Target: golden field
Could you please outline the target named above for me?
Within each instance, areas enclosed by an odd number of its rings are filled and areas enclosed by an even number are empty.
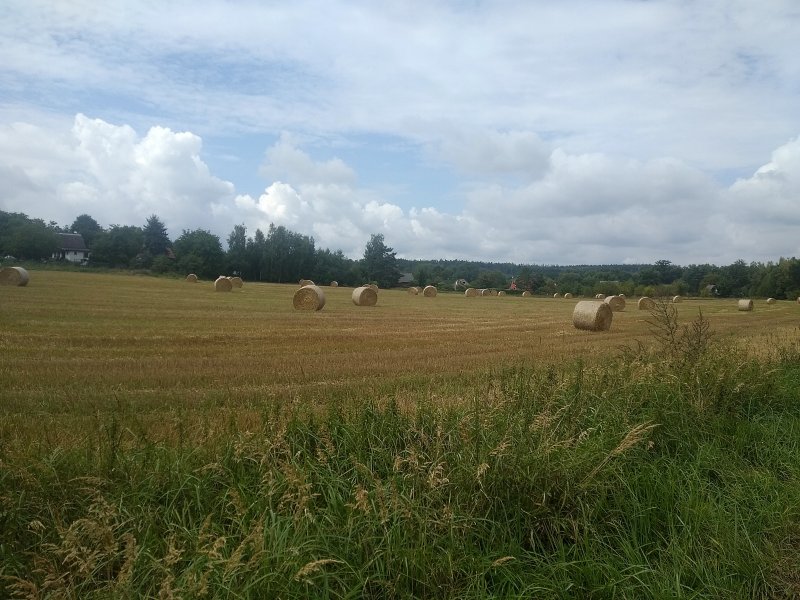
[[[512,296],[467,298],[462,294],[441,293],[435,298],[412,296],[403,290],[380,290],[377,307],[356,307],[351,300],[352,288],[323,288],[328,302],[321,312],[294,311],[291,302],[296,285],[246,283],[242,289],[227,293],[214,292],[212,282],[187,283],[183,280],[116,274],[32,271],[28,287],[0,287],[0,418],[5,437],[34,439],[38,430],[58,437],[80,435],[81,425],[117,409],[135,413],[141,428],[161,440],[181,435],[177,430],[192,420],[192,409],[201,407],[206,427],[247,426],[248,419],[272,400],[325,402],[331,399],[388,398],[412,400],[419,393],[440,395],[443,401],[459,401],[459,384],[494,369],[524,363],[563,362],[581,358],[588,362],[619,354],[621,347],[650,340],[649,313],[636,310],[636,299],[628,299],[626,310],[615,314],[610,332],[594,333],[573,329],[570,317],[576,300]],[[701,308],[718,338],[728,338],[762,351],[798,338],[800,305],[785,301],[770,305],[757,299],[753,313],[738,312],[735,299],[688,300],[677,305],[681,322],[690,322]]]

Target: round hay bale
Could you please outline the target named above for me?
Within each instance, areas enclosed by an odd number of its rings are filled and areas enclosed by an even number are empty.
[[[26,286],[30,280],[29,275],[26,269],[22,267],[3,267],[0,271],[0,285],[15,286]]]
[[[553,296],[554,299],[560,298],[561,297],[559,293],[554,293]]]
[[[297,290],[294,295],[293,300],[293,305],[296,310],[319,311],[324,307],[326,299],[323,290],[319,287],[315,285],[307,285]]]
[[[490,294],[490,290],[486,289],[480,289],[479,292],[480,296],[489,296]]]
[[[215,291],[220,292],[231,292],[233,285],[230,279],[224,276],[221,276],[216,279],[214,283],[214,287]]]
[[[565,293],[563,297],[565,298],[563,299],[571,299],[573,298],[573,294],[569,293]]]
[[[408,289],[408,294],[411,295],[418,295],[420,291],[418,287],[413,286],[409,288]]]
[[[189,282],[194,283],[198,281],[198,278],[196,274],[192,273],[191,273],[186,276],[186,281]]]
[[[428,297],[436,297],[437,293],[437,288],[434,286],[428,285],[430,286],[426,286],[423,290],[423,296]]]
[[[316,284],[311,280],[304,279],[300,279],[299,282],[300,287],[308,286],[312,286]]]
[[[506,294],[506,292],[501,290],[502,291],[498,291],[497,295],[500,296],[505,296]]]
[[[362,287],[368,287],[376,291],[376,293],[379,289],[379,288],[376,284],[366,283],[361,286]]]
[[[464,295],[467,297],[477,297],[479,294],[479,290],[478,290],[474,288],[467,288],[465,291]]]
[[[775,298],[768,298],[766,302],[771,305],[776,303],[776,302]]]
[[[682,301],[682,297],[679,295],[677,295],[672,298],[672,303],[681,303]]]
[[[798,296],[797,301],[798,304],[800,304],[800,296]]]
[[[334,280],[335,281],[331,281],[330,286],[331,287],[338,287],[338,282]]]
[[[624,299],[626,298],[625,294],[623,293],[619,294],[618,295],[618,296]]]
[[[637,304],[638,310],[650,310],[654,309],[656,305],[655,301],[651,297],[644,297],[640,298]]]
[[[600,293],[599,293],[597,294],[596,294],[595,298],[601,300],[605,299],[605,295]]]
[[[624,311],[626,304],[625,299],[619,296],[609,296],[604,299],[604,303],[605,303],[611,308],[613,312],[617,312]]]
[[[750,299],[739,299],[738,302],[738,311],[753,311],[753,301]]]
[[[378,296],[377,291],[367,286],[363,286],[354,289],[352,293],[352,301],[357,306],[376,306]]]
[[[575,328],[590,331],[606,331],[610,329],[613,318],[613,312],[610,306],[604,302],[590,301],[581,301],[577,303],[573,312],[573,324]]]
[[[240,277],[236,276],[229,278],[231,282],[233,288],[240,289],[243,287],[243,281]]]
[[[522,293],[522,297],[529,297],[531,296],[531,292],[526,290]]]

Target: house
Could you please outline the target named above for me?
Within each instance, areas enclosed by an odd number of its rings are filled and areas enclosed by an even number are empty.
[[[407,273],[401,273],[401,275],[397,282],[397,287],[410,287],[414,280],[414,275],[411,273],[405,272]]]
[[[58,233],[60,249],[53,254],[52,259],[65,260],[79,264],[85,264],[88,262],[90,251],[87,247],[81,234],[73,233]]]

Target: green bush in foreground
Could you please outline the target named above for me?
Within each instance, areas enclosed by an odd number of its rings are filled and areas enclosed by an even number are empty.
[[[800,357],[794,349],[763,363],[711,348],[699,322],[681,330],[665,316],[658,322],[670,326],[658,353],[630,352],[604,366],[526,367],[488,374],[480,388],[453,391],[459,398],[418,397],[413,410],[402,410],[395,400],[362,399],[322,407],[265,405],[258,431],[233,431],[221,442],[173,447],[152,443],[137,429],[135,413],[124,413],[105,425],[104,436],[77,450],[18,455],[0,444],[0,596],[91,598],[121,597],[342,598],[792,598],[800,594]]]

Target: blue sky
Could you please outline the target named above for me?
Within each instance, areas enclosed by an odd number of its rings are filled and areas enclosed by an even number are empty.
[[[161,2],[5,0],[0,13],[0,208],[67,224],[85,212],[103,224],[143,224],[151,213],[162,218],[174,239],[184,229],[206,228],[225,239],[235,224],[244,223],[250,235],[275,223],[314,237],[318,245],[359,257],[371,233],[382,233],[400,257],[457,258],[545,264],[649,262],[664,258],[677,263],[766,261],[800,254],[800,5],[793,0],[747,1],[626,0],[369,2],[365,1],[228,2],[209,0]]]

